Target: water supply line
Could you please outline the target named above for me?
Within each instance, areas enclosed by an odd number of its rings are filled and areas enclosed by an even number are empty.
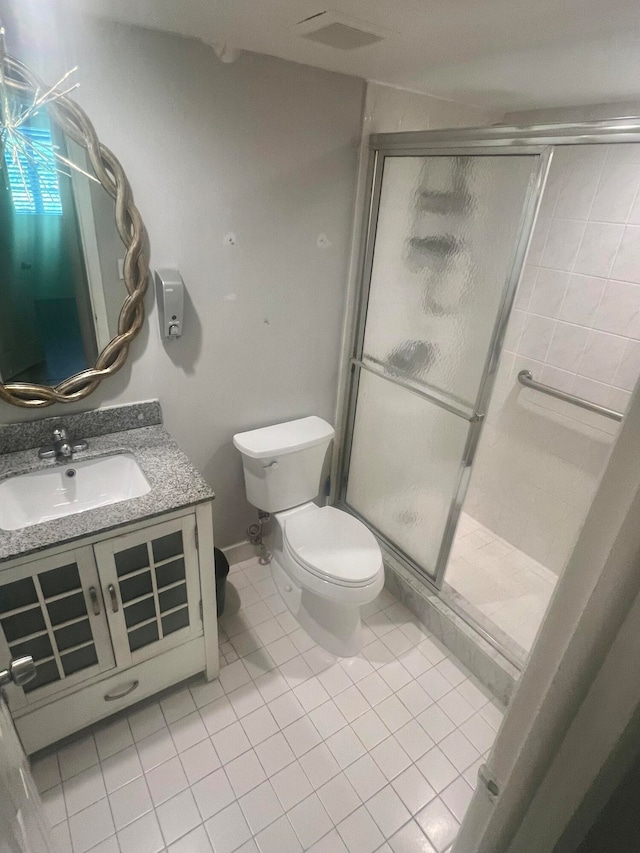
[[[247,534],[249,541],[254,547],[259,558],[260,565],[268,565],[271,561],[272,556],[265,544],[262,537],[263,527],[271,518],[270,513],[258,510],[258,522],[250,524],[247,530]]]

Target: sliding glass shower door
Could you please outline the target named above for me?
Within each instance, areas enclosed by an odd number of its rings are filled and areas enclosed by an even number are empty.
[[[343,504],[367,523],[389,547],[415,569],[440,587],[489,396],[504,328],[520,272],[549,155],[544,148],[430,150],[422,152],[391,149],[375,151],[367,239],[364,254],[361,310],[354,352],[341,495]]]

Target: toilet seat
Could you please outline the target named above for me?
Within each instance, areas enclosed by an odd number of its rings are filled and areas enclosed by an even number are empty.
[[[381,553],[376,539],[363,523],[344,511],[328,506],[320,508],[315,506],[308,511],[291,516],[284,525],[284,542],[293,559],[318,578],[343,586],[360,587],[370,584],[379,576],[382,568]]]

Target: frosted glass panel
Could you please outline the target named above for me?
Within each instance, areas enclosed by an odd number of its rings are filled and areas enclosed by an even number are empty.
[[[388,372],[437,391],[474,408],[504,287],[509,277],[527,188],[538,170],[538,155],[470,156],[387,157],[385,161],[364,342],[363,358]]]
[[[361,370],[346,498],[347,503],[427,572],[433,576],[451,502],[458,488],[461,461],[469,428],[467,421],[386,380]]]

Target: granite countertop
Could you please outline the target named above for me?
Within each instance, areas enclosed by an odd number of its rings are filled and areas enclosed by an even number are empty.
[[[13,531],[0,530],[0,564],[14,558],[73,541],[95,534],[115,529],[121,526],[158,516],[164,513],[211,500],[214,494],[186,456],[161,425],[153,425],[96,436],[88,439],[88,449],[74,454],[73,462],[120,453],[133,453],[152,489],[145,495]],[[0,454],[0,481],[10,476],[36,470],[56,467],[56,461],[39,459],[36,448]]]

